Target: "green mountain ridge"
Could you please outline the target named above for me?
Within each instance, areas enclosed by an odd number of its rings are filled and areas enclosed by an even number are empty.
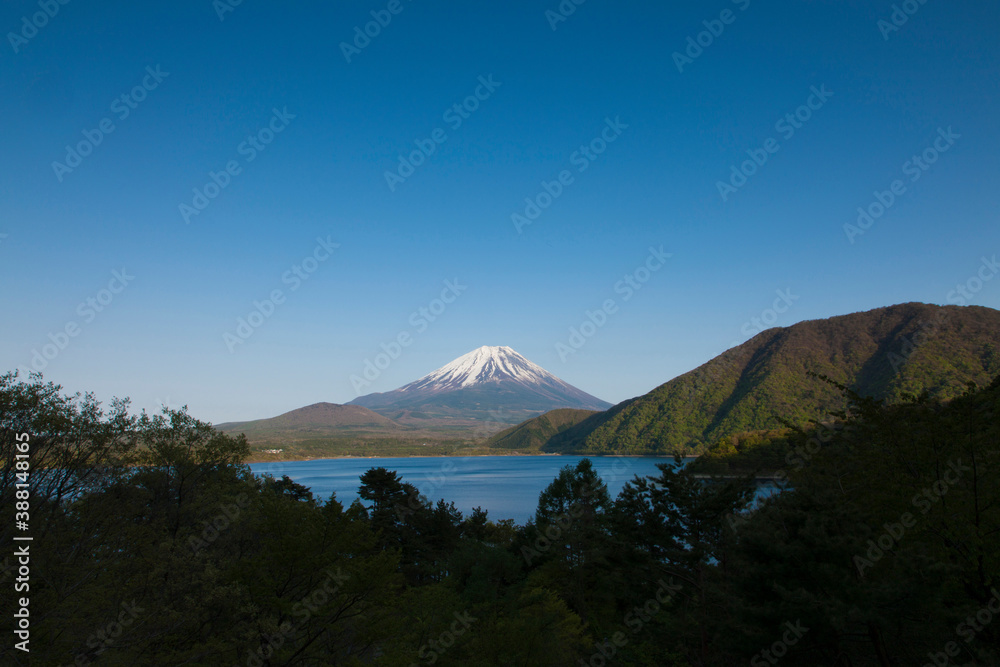
[[[486,446],[496,449],[517,450],[538,450],[550,439],[557,434],[576,426],[588,418],[602,413],[593,411],[564,408],[550,411],[497,433],[487,441]]]
[[[969,381],[985,386],[1000,372],[1000,311],[978,306],[939,306],[920,303],[907,303],[853,314],[801,322],[789,327],[770,329],[648,393],[616,405],[550,437],[539,449],[550,452],[590,454],[698,454],[723,438],[746,432],[783,428],[784,421],[803,426],[843,406],[843,397],[834,387],[809,376],[809,372],[825,375],[861,394],[896,402],[905,396],[923,393],[945,401],[961,394]]]

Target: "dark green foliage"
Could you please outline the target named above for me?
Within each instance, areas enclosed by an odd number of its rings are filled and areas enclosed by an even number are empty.
[[[737,526],[738,545],[731,563],[731,581],[741,601],[741,634],[733,634],[737,651],[770,645],[784,622],[800,620],[811,630],[784,660],[791,664],[923,664],[952,642],[961,649],[958,665],[975,659],[980,664],[996,664],[1000,647],[1000,626],[985,624],[976,632],[965,620],[989,606],[1000,578],[1000,433],[997,416],[1000,405],[1000,385],[980,391],[972,389],[947,404],[916,396],[896,406],[861,396],[840,385],[848,407],[838,416],[846,422],[827,442],[788,470],[793,490],[778,495]],[[1000,597],[991,603],[1000,611]]]
[[[691,464],[690,469],[693,473],[700,474],[726,475],[735,474],[757,474],[768,475],[788,467],[789,453],[794,451],[808,440],[809,433],[792,429],[782,429],[738,434],[720,440]]]
[[[540,494],[535,519],[525,527],[520,551],[532,571],[529,580],[533,585],[563,591],[568,604],[583,620],[601,629],[607,626],[614,608],[614,577],[609,564],[611,544],[608,518],[612,505],[606,485],[596,473],[589,459],[583,459],[575,466],[565,466],[554,481]]]
[[[732,546],[729,518],[747,506],[753,496],[754,486],[751,479],[707,482],[697,478],[677,458],[674,465],[659,464],[660,477],[636,478],[626,485],[615,504],[615,535],[620,544],[618,550],[636,576],[632,581],[631,601],[640,605],[642,596],[658,582],[668,580],[678,586],[673,601],[673,615],[663,622],[673,643],[658,645],[664,653],[673,649],[695,664],[709,664],[719,658],[717,633],[720,622],[731,615],[730,602],[716,583],[719,569],[725,569]],[[644,582],[636,589],[636,580]]]
[[[809,372],[824,374],[862,394],[882,398],[892,403],[926,391],[930,397],[945,400],[961,395],[968,380],[985,385],[1000,372],[1000,312],[989,308],[944,306],[911,303],[838,317],[798,323],[790,327],[770,329],[688,373],[666,383],[643,396],[625,402],[549,439],[543,450],[587,454],[699,454],[722,439],[741,433],[780,428],[789,424],[803,427],[844,405],[838,388],[810,380]]]
[[[479,507],[465,517],[448,501],[429,502],[394,471],[374,467],[360,477],[359,499],[346,509],[334,497],[323,503],[290,478],[253,477],[242,463],[248,451],[245,439],[227,436],[182,412],[129,417],[121,400],[105,413],[91,397],[62,397],[56,385],[0,377],[0,487],[6,508],[13,501],[16,433],[33,433],[31,657],[0,644],[0,663],[15,665],[419,665],[452,666],[617,664],[656,667],[756,665],[848,665],[999,664],[1000,656],[1000,377],[981,390],[971,384],[949,402],[922,395],[891,402],[861,395],[834,378],[807,375],[804,381],[841,397],[830,422],[723,439],[700,466],[660,465],[658,476],[632,479],[614,501],[588,459],[564,469],[540,495],[536,515],[526,526],[494,521]],[[755,504],[754,472],[783,472],[789,483],[780,494]],[[14,598],[0,597],[3,631],[11,638]],[[12,529],[1,525],[5,554],[12,553]],[[12,586],[11,565],[5,561],[0,581]],[[946,650],[959,654],[945,664]]]

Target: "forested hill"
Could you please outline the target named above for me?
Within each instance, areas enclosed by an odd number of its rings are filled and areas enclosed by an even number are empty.
[[[537,450],[554,435],[574,426],[591,417],[602,414],[594,411],[564,408],[550,411],[497,433],[486,442],[488,446],[495,449],[512,450]]]
[[[739,433],[782,427],[782,419],[801,425],[843,406],[843,398],[835,388],[810,376],[809,372],[826,375],[860,394],[897,402],[905,395],[926,392],[932,397],[946,400],[961,394],[969,381],[986,386],[1000,371],[1000,311],[978,306],[959,307],[909,303],[767,330],[699,367],[660,386],[645,395],[624,402],[550,438],[542,448],[547,451],[590,453],[699,453],[722,438]]]

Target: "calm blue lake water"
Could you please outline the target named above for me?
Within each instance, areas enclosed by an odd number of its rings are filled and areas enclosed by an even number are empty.
[[[338,500],[346,507],[357,497],[360,476],[371,467],[382,467],[397,471],[404,481],[414,484],[428,498],[434,502],[441,498],[453,503],[467,516],[475,506],[482,506],[493,520],[511,518],[521,525],[534,515],[539,495],[552,481],[563,467],[577,464],[583,456],[484,456],[480,457],[435,457],[332,459],[253,464],[249,467],[257,474],[268,473],[276,477],[287,475],[298,483],[309,487],[317,498],[325,500],[335,491]],[[614,499],[627,481],[636,476],[659,475],[656,463],[672,463],[672,458],[634,457],[590,457]]]

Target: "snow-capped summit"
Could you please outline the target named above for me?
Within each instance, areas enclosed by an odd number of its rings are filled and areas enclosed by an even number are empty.
[[[362,396],[351,402],[387,415],[420,413],[440,418],[469,419],[483,419],[486,414],[493,421],[516,422],[555,408],[571,408],[597,410],[607,409],[611,405],[568,384],[507,346],[481,346],[415,381],[393,391]]]
[[[435,371],[399,389],[404,392],[422,390],[445,391],[467,387],[482,383],[510,380],[538,385],[548,382],[562,383],[556,377],[507,346],[482,346],[458,358]]]

